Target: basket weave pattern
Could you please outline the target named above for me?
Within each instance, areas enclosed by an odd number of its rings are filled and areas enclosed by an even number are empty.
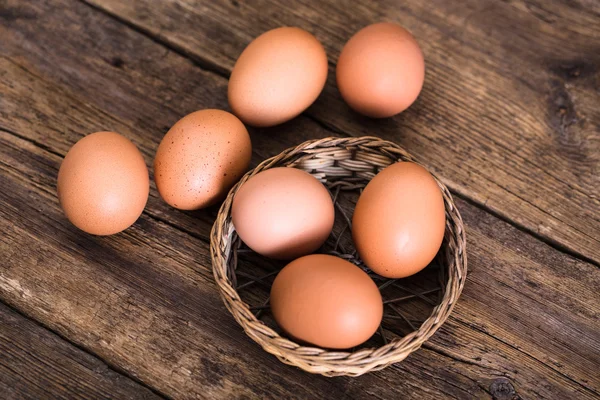
[[[268,352],[275,355],[284,363],[296,366],[309,372],[330,376],[348,375],[357,376],[403,360],[412,352],[418,349],[444,322],[450,313],[462,290],[467,273],[466,240],[462,219],[446,186],[434,176],[443,194],[446,212],[446,230],[443,244],[437,258],[440,265],[440,299],[426,320],[417,328],[410,321],[403,317],[414,329],[409,334],[387,341],[381,328],[379,332],[383,340],[382,347],[361,348],[356,351],[333,351],[299,344],[279,334],[260,320],[248,304],[239,297],[236,269],[243,270],[243,265],[238,265],[238,250],[241,245],[230,218],[232,201],[237,191],[249,178],[266,169],[285,166],[303,169],[322,181],[333,194],[334,201],[340,191],[361,190],[380,170],[397,161],[416,162],[411,155],[394,143],[374,137],[355,138],[329,138],[307,141],[263,162],[249,172],[232,188],[220,209],[211,233],[211,253],[214,276],[221,295],[227,308],[248,335]],[[350,254],[337,254],[364,268],[355,251]],[[393,284],[395,280],[389,280],[379,288]],[[418,296],[426,300],[422,293],[415,293],[413,297]],[[344,213],[344,217],[350,225],[350,220]]]

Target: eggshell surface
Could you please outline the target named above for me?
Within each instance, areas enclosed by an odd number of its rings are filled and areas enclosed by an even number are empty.
[[[299,28],[293,27],[282,27],[265,32],[249,44],[237,60],[229,80],[228,93],[229,103],[235,115],[247,124],[259,127],[267,127],[283,123],[298,115],[312,104],[317,99],[326,82],[328,66],[325,50],[319,41],[311,34]]]
[[[334,206],[328,191],[317,179],[308,173],[295,168],[279,167],[265,170],[252,177],[241,186],[234,197],[231,212],[233,225],[242,241],[257,253],[276,259],[291,259],[311,253],[323,244],[331,232],[334,221]]]
[[[293,261],[281,270],[271,288],[270,303],[274,318],[282,329],[293,338],[317,346],[334,349],[344,349],[356,346],[369,339],[379,327],[383,313],[382,297],[375,283],[364,271],[347,261],[330,255],[315,254],[302,257]]]
[[[250,138],[244,125],[237,117],[225,111],[213,109],[206,109],[189,114],[174,124],[161,141],[156,154],[154,164],[154,176],[160,196],[170,205],[181,210],[192,210],[207,207],[224,198],[230,188],[247,170],[250,162],[252,150]]]
[[[343,98],[351,108],[364,115],[376,118],[390,117],[405,110],[416,100],[423,86],[425,74],[425,65],[422,51],[414,38],[407,30],[396,24],[390,23],[379,23],[365,27],[355,34],[346,44],[340,54],[336,69],[337,84]]]
[[[417,273],[428,265],[433,259],[441,246],[445,229],[445,208],[441,190],[432,176],[426,169],[414,163],[406,162],[399,162],[389,166],[374,177],[364,189],[357,202],[352,221],[352,235],[358,253],[367,266],[380,275],[390,278],[401,278]]]
[[[70,222],[80,229],[88,233],[98,235],[108,235],[117,233],[131,226],[141,214],[146,204],[149,193],[149,177],[145,161],[136,146],[128,139],[115,132],[96,132],[82,138],[69,150],[59,169],[57,186],[58,196],[61,206]]]

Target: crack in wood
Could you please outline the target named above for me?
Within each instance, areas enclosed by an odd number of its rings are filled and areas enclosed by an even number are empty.
[[[463,193],[451,190],[453,195],[462,199],[474,206],[488,213],[519,230],[520,231],[529,235],[552,248],[562,253],[600,268],[600,262],[599,262],[584,255],[577,251],[570,248],[547,236],[545,236],[519,223],[512,220],[505,215],[468,196]]]
[[[155,36],[152,32],[139,25],[132,22],[97,5],[84,0],[79,0],[81,3],[86,5],[92,9],[117,21],[125,26],[173,52],[189,60],[195,65],[208,72],[210,72],[227,79],[229,79],[230,71],[207,59],[198,56],[188,51],[174,43],[170,42],[167,38]]]

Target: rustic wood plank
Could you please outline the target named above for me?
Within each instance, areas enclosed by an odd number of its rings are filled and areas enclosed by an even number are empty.
[[[544,239],[600,264],[600,138],[600,7],[594,2],[484,1],[473,0],[457,4],[441,0],[424,3],[416,0],[399,3],[393,0],[359,5],[351,1],[295,2],[293,8],[286,2],[267,0],[247,2],[206,2],[199,0],[174,0],[157,3],[151,1],[83,0],[123,20],[207,68],[227,77],[240,52],[255,37],[266,30],[283,25],[299,26],[313,32],[325,45],[331,65],[328,84],[320,98],[305,114],[319,121],[333,131],[351,135],[373,134],[400,142],[442,176],[449,187]],[[402,22],[418,39],[426,56],[427,76],[422,96],[408,112],[387,121],[374,121],[355,115],[343,102],[335,86],[333,68],[345,41],[361,27],[382,20]]]
[[[509,378],[521,395],[528,397],[570,397],[595,398],[600,386],[593,372],[599,363],[598,334],[593,324],[598,318],[598,271],[593,265],[573,260],[460,200],[459,205],[469,228],[471,274],[464,295],[452,319],[425,348],[397,366],[356,379],[328,379],[304,374],[284,366],[263,352],[242,334],[222,305],[212,282],[206,239],[214,210],[186,214],[166,208],[157,198],[154,187],[147,211],[135,227],[116,237],[98,239],[82,235],[66,221],[58,209],[54,189],[57,168],[68,147],[87,132],[108,126],[135,139],[149,162],[164,130],[159,121],[175,120],[186,112],[177,109],[206,107],[218,96],[226,80],[201,71],[185,60],[86,7],[60,2],[37,2],[27,21],[16,19],[18,26],[0,32],[10,39],[0,47],[11,58],[2,60],[0,83],[2,123],[14,133],[2,135],[2,210],[3,254],[9,254],[9,267],[1,272],[0,296],[88,349],[170,395],[185,396],[279,395],[356,397],[366,393],[384,398],[407,394],[428,398],[453,397],[487,397],[497,377]],[[255,132],[261,157],[293,144],[297,139],[284,129],[266,140]],[[107,66],[100,57],[113,54],[116,47],[129,53],[121,68]],[[287,126],[305,134],[328,134],[305,118]],[[154,87],[159,83],[181,94],[163,106]],[[77,30],[81,20],[93,27],[90,32]],[[148,58],[163,51],[164,58],[149,64]],[[525,278],[533,284],[531,292],[523,286]],[[196,237],[175,229],[181,227]]]
[[[63,399],[89,399],[108,398],[131,399],[162,399],[149,389],[117,372],[98,359],[62,339],[33,321],[28,319],[0,303],[0,375],[0,391],[2,399],[29,399],[36,400],[44,398]]]

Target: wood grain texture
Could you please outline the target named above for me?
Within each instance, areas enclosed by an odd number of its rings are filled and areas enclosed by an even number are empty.
[[[91,351],[166,394],[175,397],[285,396],[298,398],[328,396],[341,391],[350,399],[365,393],[376,393],[384,399],[409,393],[415,397],[428,398],[473,396],[485,399],[498,378],[508,378],[522,395],[539,398],[568,397],[596,398],[600,384],[594,370],[600,360],[595,322],[598,317],[598,294],[592,289],[600,283],[596,268],[559,253],[464,202],[458,202],[470,231],[471,271],[465,291],[451,319],[424,348],[397,366],[356,379],[344,378],[328,380],[284,366],[245,337],[223,307],[212,282],[206,243],[144,215],[128,232],[110,238],[94,238],[81,234],[65,220],[56,202],[52,184],[61,158],[6,133],[3,137],[3,187],[7,189],[1,199],[4,223],[0,228],[3,233],[2,253],[8,255],[8,269],[1,274],[0,296]],[[497,280],[513,270],[519,264],[525,277],[510,276]],[[548,277],[544,262],[552,262],[558,270]],[[489,255],[502,251],[508,255],[502,260],[488,260]],[[499,242],[487,236],[489,232],[504,232]],[[564,273],[563,267],[570,266],[578,274]],[[542,305],[549,300],[557,304],[554,308]],[[577,279],[584,275],[590,287]],[[536,294],[529,293],[528,287],[536,287]],[[26,198],[27,204],[14,206]],[[14,242],[23,247],[13,250]],[[510,251],[517,244],[521,250]]]
[[[173,0],[156,3],[152,1],[85,0],[184,54],[205,68],[227,77],[243,48],[263,31],[284,25],[299,26],[315,34],[324,44],[330,60],[330,72],[327,86],[318,100],[305,114],[335,132],[356,136],[371,134],[399,142],[438,173],[450,188],[547,240],[600,264],[600,83],[600,6],[596,2],[484,1],[449,2],[389,1],[357,3],[352,1],[300,1],[291,5],[285,1],[262,0],[247,2],[206,2],[199,0]],[[350,111],[340,97],[335,84],[335,63],[344,44],[352,34],[365,25],[382,20],[391,20],[402,24],[415,35],[425,53],[427,73],[424,89],[419,99],[406,113],[388,120],[370,120]]]
[[[36,400],[45,398],[62,399],[91,399],[108,398],[131,399],[161,399],[161,397],[153,393],[148,389],[113,370],[100,360],[70,344],[51,332],[0,303],[0,376],[0,393],[2,398],[7,400],[26,399]]]
[[[283,365],[264,352],[243,334],[223,306],[212,279],[207,240],[215,209],[187,213],[171,209],[158,199],[154,185],[146,211],[132,228],[113,237],[99,238],[84,235],[69,224],[60,211],[55,194],[55,179],[61,159],[74,142],[93,130],[112,129],[126,134],[140,147],[149,166],[157,145],[170,125],[186,113],[202,107],[226,107],[226,79],[201,68],[137,32],[83,4],[59,0],[32,3],[10,2],[2,12],[0,52],[0,166],[2,170],[0,201],[0,252],[8,261],[0,270],[0,298],[165,395],[181,398],[281,397],[292,398],[354,398],[368,396],[379,398],[490,398],[507,382],[524,398],[596,398],[600,395],[598,318],[600,313],[599,268],[559,252],[464,201],[457,201],[468,228],[470,274],[462,297],[450,319],[426,346],[399,365],[358,378],[323,379]],[[278,129],[252,132],[255,162],[309,137],[323,137],[330,133],[304,116]]]

